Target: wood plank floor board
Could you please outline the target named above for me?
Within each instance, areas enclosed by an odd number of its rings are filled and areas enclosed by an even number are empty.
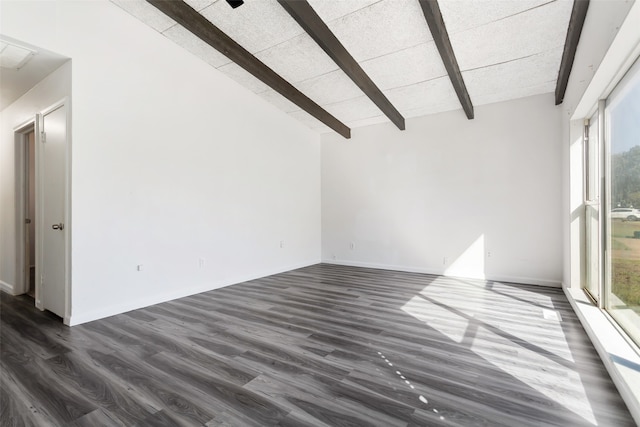
[[[295,397],[291,396],[287,400],[301,410],[324,423],[334,426],[347,426],[351,427],[368,426],[377,426],[386,425],[389,420],[385,417],[381,418],[374,418],[371,413],[362,408],[356,408],[356,410],[340,402],[325,399],[321,401],[309,399],[302,397]]]
[[[415,323],[405,323],[400,325],[396,324],[394,325],[394,319],[389,320],[388,315],[386,318],[378,317],[371,317],[366,320],[371,322],[375,322],[379,321],[384,322],[385,326],[390,327],[390,325],[398,326],[405,326],[410,325]],[[328,315],[336,315],[336,312],[329,311],[319,314],[307,314],[307,318],[313,318],[314,316],[322,319],[323,318]],[[301,309],[297,311],[294,309],[289,308],[285,308],[287,313],[296,314],[298,315],[305,312],[307,310]],[[462,319],[452,318],[452,322],[459,321],[460,324],[467,323],[467,319]],[[528,322],[522,325],[525,328],[529,326],[531,322]],[[538,332],[536,328],[531,330]]]
[[[426,358],[421,361],[417,361],[410,359],[404,359],[387,353],[390,357],[386,360],[392,360],[394,365],[393,370],[384,363],[376,363],[369,360],[359,359],[358,369],[362,369],[366,368],[370,371],[384,369],[388,368],[391,373],[400,372],[406,376],[410,372],[423,370],[424,360],[428,360],[432,364],[438,367],[438,376],[445,377],[451,380],[455,380],[462,384],[466,384],[470,386],[480,385],[484,386],[503,387],[513,391],[515,393],[519,392],[526,393],[530,391],[530,388],[526,386],[518,387],[518,384],[513,382],[513,377],[505,373],[498,370],[487,370],[485,360],[485,366],[473,365],[465,365],[459,362],[456,366],[450,367],[446,365],[447,359],[440,359]],[[552,373],[545,373],[549,382],[557,383],[558,377]],[[534,371],[534,375],[530,375],[533,379],[540,380],[541,376],[538,371]],[[330,358],[337,357],[338,350]],[[563,385],[557,385],[558,389],[562,390]],[[351,360],[347,355],[346,360]],[[566,382],[570,382],[567,377]],[[520,377],[526,377],[524,374]],[[570,387],[568,391],[572,391]],[[397,377],[392,377],[397,380]]]
[[[153,367],[147,363],[137,359],[133,353],[127,354],[121,350],[106,354],[95,351],[88,351],[91,358],[103,366],[113,374],[130,384],[129,391],[132,395],[143,395],[146,399],[154,400],[156,405],[182,420],[185,425],[202,425],[213,417],[215,406],[211,404],[205,396],[198,390],[184,385],[181,379],[173,378],[171,382],[166,381],[168,377],[165,373]]]
[[[379,393],[377,391],[358,386],[342,380],[342,381],[334,383],[330,386],[330,390],[333,395],[340,396],[335,400],[340,403],[349,403],[355,407],[366,408],[368,413],[381,413],[386,414],[394,420],[401,421],[401,425],[406,424],[411,421],[413,412],[415,411],[415,405],[410,405]]]
[[[36,324],[27,320],[23,320],[19,315],[7,317],[6,327],[0,330],[0,334],[9,334],[13,331],[19,331],[20,340],[25,346],[29,346],[31,352],[41,358],[45,359],[59,355],[70,351],[69,348],[57,342],[49,335],[40,330]]]
[[[364,411],[360,408],[355,410],[353,404],[337,401],[328,391],[329,384],[336,384],[326,377],[323,382],[320,377],[304,374],[294,376],[266,374],[259,377],[247,386],[277,400],[298,414],[305,414],[306,422],[312,425],[325,424],[334,426],[378,425],[407,425],[402,420],[394,419],[387,414],[381,414],[374,411]],[[290,392],[295,389],[297,393]],[[323,407],[324,411],[318,410]]]
[[[202,325],[204,324],[210,327],[216,327],[221,321],[221,319],[209,318],[187,316],[177,308],[168,303],[164,303],[142,309],[149,314],[161,318],[172,318],[184,324]]]
[[[249,363],[253,362],[257,369],[266,370],[270,368],[274,368],[283,373],[290,375],[298,375],[310,373],[316,373],[331,377],[335,380],[339,380],[348,374],[349,371],[343,369],[340,365],[326,362],[322,364],[316,360],[308,360],[301,364],[296,363],[302,359],[301,357],[291,358],[287,356],[277,355],[270,353],[264,353],[258,350],[250,350],[234,358],[237,360],[242,359],[245,363]]]
[[[93,427],[97,426],[106,427],[125,427],[132,424],[124,424],[121,422],[112,418],[106,413],[101,409],[96,409],[96,410],[86,415],[81,417],[67,425],[69,427]]]
[[[45,359],[56,356],[41,345],[26,338],[22,335],[14,328],[2,327],[0,330],[0,343],[2,343],[0,350],[2,352],[16,352],[28,355],[34,358]]]
[[[189,426],[194,424],[185,423],[183,419],[177,416],[167,409],[162,410],[154,413],[146,417],[138,423],[133,426],[136,427],[164,427]]]
[[[232,357],[236,355],[245,353],[247,349],[239,346],[241,345],[228,344],[224,336],[220,336],[216,334],[213,334],[205,338],[190,336],[189,340],[195,344],[216,354]]]
[[[256,291],[251,291],[250,295],[245,292],[227,292],[224,294],[219,294],[216,290],[183,298],[180,301],[191,307],[199,307],[205,310],[210,310],[215,305],[225,304],[223,302],[228,302],[231,306],[240,307],[245,307],[249,305],[256,310],[268,311],[275,306],[268,300],[258,300],[257,302],[254,295]],[[278,317],[277,313],[271,312],[273,318]],[[222,288],[226,290],[228,288]]]
[[[100,349],[104,351],[109,351],[108,347],[104,346],[101,342],[97,341],[83,329],[79,328],[70,328],[62,324],[61,319],[54,315],[48,312],[33,311],[33,300],[29,298],[31,305],[23,306],[21,303],[16,311],[14,306],[5,308],[5,315],[10,314],[19,320],[18,328],[0,328],[0,335],[4,333],[13,333],[20,336],[20,347],[25,346],[33,348],[41,348],[43,345],[38,341],[25,340],[22,334],[22,327],[26,325],[36,328],[48,338],[42,344],[59,349],[57,351],[46,351],[42,352],[35,350],[30,354],[39,355],[44,359],[62,354],[67,354],[73,351],[82,351],[87,348]],[[2,341],[0,338],[0,347],[2,347]],[[21,300],[20,296],[14,298]]]
[[[379,393],[388,397],[415,407],[410,424],[416,424],[421,417],[416,418],[415,413],[422,411],[429,411],[428,418],[432,423],[449,425],[452,420],[456,420],[455,425],[467,425],[471,426],[482,425],[503,425],[508,426],[523,425],[522,418],[511,417],[504,413],[496,411],[492,411],[478,402],[462,399],[458,396],[451,396],[442,390],[422,388],[412,389],[404,384],[393,381],[381,380],[379,376],[373,378],[370,373],[361,372],[357,370],[349,375],[343,382],[362,387],[368,390],[375,390]],[[492,414],[492,417],[484,417],[480,414]],[[422,395],[425,401],[421,400]]]
[[[172,301],[71,328],[63,327],[56,316],[35,310],[31,299],[0,294],[0,425],[141,426],[501,426],[630,426],[635,425],[577,318],[561,290],[536,286],[320,264]]]
[[[147,360],[154,360],[154,357],[163,358],[168,357],[173,358],[178,357],[192,362],[203,369],[213,373],[225,380],[240,385],[240,386],[250,381],[261,373],[249,369],[245,366],[241,366],[235,363],[233,359],[218,354],[192,343],[182,335],[178,336],[173,335],[165,329],[158,329],[152,324],[144,326],[132,324],[131,322],[123,322],[121,328],[126,331],[132,334],[137,334],[152,342],[158,347],[163,350],[150,356]]]
[[[302,337],[306,337],[313,331],[294,324],[287,320],[282,319],[277,321],[271,318],[273,313],[265,312],[268,314],[264,315],[256,310],[253,314],[246,313],[246,310],[236,309],[225,308],[222,305],[213,307],[217,314],[224,317],[227,322],[229,318],[237,319],[236,321],[246,325],[259,324],[262,328],[271,330],[277,332],[277,333],[284,332],[290,335],[294,334]]]
[[[419,337],[395,332],[381,334],[380,341],[399,344],[406,340],[411,340],[413,344],[421,344],[421,354],[438,359],[447,359],[447,363],[463,363],[467,366],[478,366],[481,370],[485,363],[483,359],[478,359],[477,354],[481,354],[485,351],[491,353],[492,359],[506,363],[513,363],[525,369],[537,369],[537,364],[527,364],[527,362],[536,362],[543,356],[553,363],[548,365],[548,369],[555,370],[560,375],[565,372],[564,368],[573,366],[575,363],[540,347],[527,344],[519,346],[523,342],[519,339],[514,342],[506,338],[502,344],[487,342],[473,346],[475,352],[471,358],[459,357],[453,357],[459,353],[459,346],[453,346],[445,341]],[[386,350],[393,351],[393,347],[389,346]],[[583,364],[589,363],[586,360]]]
[[[316,375],[304,372],[298,373],[294,375],[289,375],[275,367],[267,367],[264,373],[256,378],[244,387],[256,391],[272,398],[280,398],[279,402],[285,407],[291,410],[295,410],[300,409],[295,405],[290,403],[287,399],[291,396],[305,396],[306,399],[317,400],[335,400],[329,393],[329,388],[331,384],[335,383],[335,379],[322,375]]]
[[[416,388],[425,390],[425,394],[430,395],[432,390],[436,390],[446,393],[452,397],[462,398],[468,401],[483,402],[484,406],[490,407],[502,413],[509,414],[522,414],[523,419],[531,415],[532,419],[550,425],[562,425],[563,418],[558,414],[564,412],[563,407],[558,405],[533,390],[525,393],[521,389],[527,389],[526,385],[518,384],[514,381],[510,390],[505,390],[488,381],[477,382],[475,378],[465,379],[463,375],[455,378],[445,377],[435,373],[427,373],[402,367],[401,372]]]
[[[140,322],[142,322],[149,323],[154,321],[158,319],[157,318],[146,313],[142,310],[135,310],[128,312],[124,313],[124,315],[128,317],[136,320]]]
[[[155,408],[142,400],[138,401],[124,388],[117,382],[105,381],[102,375],[96,371],[95,367],[86,363],[86,357],[75,354],[66,354],[46,360],[45,365],[50,368],[60,381],[69,384],[76,390],[80,391],[82,395],[101,408],[81,422],[86,423],[105,416],[114,422],[125,426],[135,424],[138,420],[156,412]]]
[[[288,411],[284,410],[278,405],[247,389],[219,378],[214,372],[209,372],[193,364],[174,358],[169,360],[160,358],[161,355],[155,355],[149,363],[165,373],[203,392],[211,399],[217,402],[219,406],[223,406],[227,411],[232,410],[240,414],[244,414],[262,425],[274,425],[287,415]],[[210,417],[208,421],[214,417]]]
[[[0,418],[3,426],[12,427],[33,426],[44,425],[43,423],[47,421],[47,418],[43,418],[44,414],[33,413],[37,410],[29,403],[31,396],[25,396],[25,393],[21,386],[12,379],[10,379],[2,366],[0,366],[0,404]]]
[[[16,353],[3,349],[1,356],[3,382],[13,382],[14,388],[18,388],[23,392],[18,395],[23,398],[22,406],[29,408],[31,412],[41,414],[44,419],[59,420],[64,423],[70,422],[95,410],[96,406],[74,390],[64,386],[61,382],[56,382],[52,373],[41,365],[36,357]]]
[[[520,420],[516,420],[517,424],[510,424],[508,419],[504,419],[504,422],[497,423],[492,420],[487,420],[472,414],[468,416],[459,412],[444,410],[436,412],[425,410],[416,410],[413,415],[411,423],[407,425],[411,427],[434,426],[445,426],[449,427],[462,426],[504,427],[512,427],[516,425],[523,427],[533,425],[529,424],[522,424]]]
[[[313,417],[309,414],[303,411],[297,409],[293,409],[278,425],[280,427],[331,427],[331,425],[323,422]]]
[[[202,325],[182,324],[179,320],[172,318],[160,318],[147,325],[149,329],[155,331],[163,331],[170,335],[181,335],[188,343],[184,345],[203,351],[208,352],[223,356],[232,356],[244,353],[247,349],[240,343],[232,343],[227,341],[219,334],[227,329],[214,329]]]

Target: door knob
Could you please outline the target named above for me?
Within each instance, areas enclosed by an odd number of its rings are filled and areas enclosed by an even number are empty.
[[[64,224],[62,223],[58,223],[60,224],[56,224],[52,225],[52,228],[55,230],[63,230],[64,228]]]

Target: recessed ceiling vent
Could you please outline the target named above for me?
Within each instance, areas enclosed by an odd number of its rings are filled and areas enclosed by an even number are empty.
[[[3,40],[0,40],[0,67],[17,70],[23,67],[38,52]]]

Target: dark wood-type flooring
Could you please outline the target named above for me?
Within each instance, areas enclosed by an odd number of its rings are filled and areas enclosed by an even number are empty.
[[[30,298],[1,295],[0,417],[2,425],[75,426],[440,426],[633,426],[633,421],[563,293],[557,289],[321,264],[192,296],[67,329],[54,315],[34,309]]]

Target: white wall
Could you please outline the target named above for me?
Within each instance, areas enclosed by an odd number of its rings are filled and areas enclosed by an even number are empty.
[[[72,138],[72,325],[173,298],[318,262],[320,258],[320,155],[319,136],[107,1],[1,2],[2,33],[64,55],[73,59]],[[14,225],[3,218],[2,227],[8,230]],[[143,271],[136,271],[137,264],[143,264]],[[199,268],[199,259],[204,259],[204,268]]]
[[[402,132],[387,123],[354,130],[352,140],[346,141],[332,134],[322,135],[322,260],[330,262],[539,284],[559,285],[562,276],[561,167],[560,110],[554,106],[553,96],[549,94],[477,107],[475,120],[468,121],[461,110],[407,120],[407,131]]]
[[[40,82],[24,95],[0,112],[0,279],[6,292],[13,293],[17,278],[16,263],[16,206],[15,202],[16,180],[15,162],[16,158],[14,132],[14,127],[22,125],[35,118],[35,114],[47,108],[66,97],[71,95],[71,63],[67,62]]]

